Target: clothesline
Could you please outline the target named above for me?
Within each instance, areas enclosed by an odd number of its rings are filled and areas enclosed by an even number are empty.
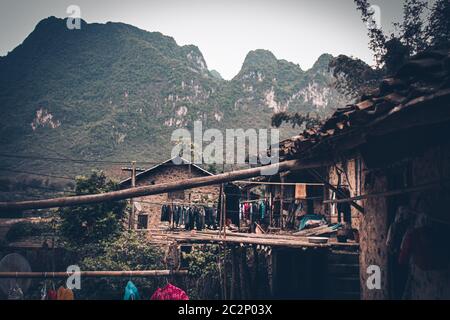
[[[134,202],[150,204],[157,205],[191,205],[208,206],[215,205],[218,203],[213,201],[208,203],[190,202],[178,202],[174,201],[158,202],[145,201],[141,200],[142,201],[137,201],[135,200]]]
[[[312,185],[323,186],[324,184],[325,183],[320,183],[302,182],[291,183],[287,182],[271,182],[255,181],[239,180],[235,181],[235,182],[251,184],[271,185],[292,185],[294,186],[298,184],[308,185]]]
[[[79,273],[61,272],[0,272],[0,278],[41,278],[45,279],[56,278],[64,278],[69,277],[72,275],[77,274],[81,277],[131,277],[157,277],[177,275],[185,275],[189,274],[187,270],[138,270],[134,271],[80,271]]]
[[[251,200],[245,200],[241,201],[240,199],[240,203],[248,203],[257,202],[264,201],[270,198],[268,197],[262,197],[262,198]]]

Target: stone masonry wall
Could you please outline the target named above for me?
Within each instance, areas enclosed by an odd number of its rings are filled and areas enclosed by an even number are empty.
[[[206,175],[194,167],[189,168],[189,165],[175,165],[171,166],[161,166],[145,177],[136,181],[136,186],[144,185],[166,183],[187,180],[185,179],[204,176]],[[143,214],[148,214],[148,229],[158,228],[161,225],[160,218],[161,209],[162,205],[158,204],[151,204],[145,202],[158,203],[172,202],[167,193],[162,194],[152,195],[137,198],[134,201],[145,201],[140,203],[141,205]],[[175,201],[211,203],[217,203],[220,190],[220,185],[212,185],[203,187],[185,190],[183,200],[172,200]]]
[[[361,216],[360,233],[360,263],[361,295],[362,299],[389,299],[388,266],[388,254],[386,244],[386,239],[389,226],[386,197],[374,197],[362,201],[365,209],[365,214]],[[450,267],[426,271],[410,262],[410,273],[411,281],[404,297],[408,299],[450,299]],[[434,182],[440,179],[450,179],[450,144],[427,150],[423,155],[410,159],[412,178],[411,185],[416,186]],[[409,205],[412,209],[422,211],[427,215],[444,222],[448,227],[450,220],[450,213],[448,208],[449,198],[448,191],[439,191],[434,188],[417,192],[409,193]],[[387,179],[385,173],[377,171],[369,181],[364,173],[362,177],[362,194],[387,191]],[[381,269],[381,289],[369,290],[366,285],[368,276],[366,268],[370,265],[378,265]],[[446,244],[442,244],[442,248],[450,248],[450,241]]]

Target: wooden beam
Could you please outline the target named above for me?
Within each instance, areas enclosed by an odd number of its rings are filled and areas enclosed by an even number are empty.
[[[49,278],[47,279],[56,278],[66,278],[70,276],[75,274],[79,274],[81,278],[86,277],[92,278],[93,277],[155,277],[177,275],[187,275],[189,271],[185,270],[144,270],[140,271],[80,271],[79,273],[57,272],[0,272],[0,278],[42,278],[40,279]]]
[[[158,194],[187,189],[229,182],[263,175],[272,172],[270,170],[281,172],[294,169],[304,169],[324,166],[329,163],[317,162],[304,162],[300,160],[291,160],[262,167],[246,169],[224,173],[212,176],[193,178],[175,182],[143,186],[105,193],[75,196],[55,198],[42,200],[35,200],[12,202],[0,202],[0,211],[5,212],[15,210],[38,209],[91,204],[107,201],[114,201],[150,195]]]
[[[341,196],[343,196],[343,195],[342,191],[338,188],[332,185],[322,177],[314,170],[310,170],[311,174],[324,183],[326,187],[327,187],[333,191]],[[357,204],[356,202],[352,201],[348,201],[352,207],[353,206],[355,208],[360,212],[364,214],[364,208]],[[324,201],[324,203],[328,203],[326,202]]]

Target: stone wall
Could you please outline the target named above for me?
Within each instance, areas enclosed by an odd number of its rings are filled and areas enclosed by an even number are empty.
[[[411,276],[410,289],[408,294],[408,298],[415,299],[450,299],[450,267],[434,270],[425,271],[420,269],[421,268],[411,263]],[[414,159],[412,162],[412,181],[413,185],[423,185],[441,179],[450,179],[450,144],[432,149],[422,156]],[[433,222],[436,220],[446,222],[449,232],[450,230],[450,210],[448,207],[450,199],[449,190],[442,192],[438,192],[435,188],[418,193],[411,194],[410,205],[415,209],[425,212],[427,216],[431,217]],[[447,243],[441,246],[443,250],[450,251],[450,242],[447,235],[443,237]]]
[[[160,216],[162,204],[159,204],[173,201],[177,202],[188,202],[217,203],[220,190],[220,185],[212,185],[203,187],[185,190],[184,195],[182,199],[171,199],[167,193],[146,196],[134,199],[137,201],[143,201],[140,204],[142,208],[141,214],[148,214],[148,229],[157,228],[161,225]],[[136,184],[138,186],[144,185],[166,183],[186,180],[186,179],[205,176],[206,174],[193,166],[185,165],[164,165],[156,169],[141,179],[137,179]]]
[[[360,263],[361,295],[362,299],[389,299],[394,297],[390,288],[389,279],[393,277],[391,264],[388,259],[397,259],[398,256],[389,255],[386,244],[387,232],[392,219],[388,214],[388,201],[386,197],[374,197],[363,200],[363,206],[366,212],[361,216],[360,231]],[[434,270],[422,270],[410,260],[406,270],[410,280],[404,290],[403,298],[410,299],[450,299],[450,266]],[[405,161],[404,165],[410,166],[411,186],[417,186],[434,182],[440,179],[450,179],[450,144],[427,150],[423,155]],[[407,194],[407,205],[414,210],[418,210],[431,218],[444,223],[448,228],[450,221],[450,214],[448,204],[450,199],[448,191],[439,191],[435,188]],[[362,177],[362,194],[368,194],[388,190],[388,173],[378,170],[371,173],[367,171]],[[381,270],[381,289],[367,289],[366,282],[368,278],[367,267],[371,265],[378,265]],[[442,237],[446,243],[440,243],[443,255],[450,245],[448,238]],[[394,298],[402,298],[400,295]],[[395,198],[390,196],[389,200]]]
[[[387,214],[387,199],[383,197],[367,198],[361,202],[365,211],[361,218],[359,231],[360,233],[360,269],[361,291],[361,298],[370,300],[375,299],[388,299],[388,256],[386,244],[386,238],[388,229]],[[386,191],[386,177],[380,173],[372,176],[369,182],[364,175],[363,193],[368,194],[378,192]],[[369,265],[379,266],[381,271],[381,288],[369,290],[366,284],[369,276],[367,272]]]

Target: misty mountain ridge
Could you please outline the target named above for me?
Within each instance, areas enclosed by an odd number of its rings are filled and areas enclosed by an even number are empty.
[[[331,87],[333,79],[327,67],[332,55],[322,54],[312,68],[304,71],[296,64],[276,58],[270,51],[259,49],[248,53],[238,74],[230,80],[224,80],[218,71],[209,70],[200,49],[194,45],[179,46],[173,38],[157,32],[148,32],[127,24],[110,22],[103,24],[82,22],[81,30],[67,30],[65,19],[50,17],[39,22],[34,30],[23,42],[6,56],[0,58],[0,104],[2,115],[0,119],[0,144],[4,153],[17,153],[53,156],[61,155],[73,158],[121,160],[161,161],[170,157],[170,133],[177,128],[191,128],[195,120],[202,120],[204,128],[269,128],[272,113],[282,111],[306,113],[313,112],[325,117],[348,100]],[[84,170],[82,165],[68,165],[61,163],[32,162],[24,160],[5,160],[6,164],[16,168],[27,167],[46,172],[66,172],[74,174]],[[281,131],[284,136],[292,134],[294,130],[286,128]]]

